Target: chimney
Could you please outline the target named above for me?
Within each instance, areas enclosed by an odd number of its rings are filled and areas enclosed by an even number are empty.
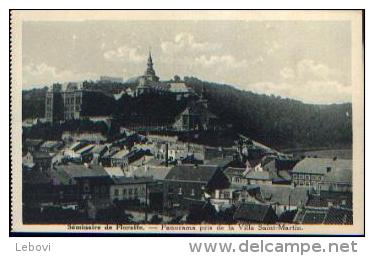
[[[166,150],[165,155],[165,166],[168,167],[168,157],[169,159],[168,152],[168,143],[166,143],[165,146],[165,152]]]

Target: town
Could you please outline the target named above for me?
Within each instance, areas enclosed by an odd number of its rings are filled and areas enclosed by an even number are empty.
[[[334,224],[353,225],[352,202],[352,157],[341,157],[337,155],[327,155],[281,152],[240,133],[235,133],[230,124],[222,122],[219,116],[211,109],[203,87],[198,91],[190,87],[177,75],[169,81],[161,81],[154,70],[152,57],[150,52],[144,75],[129,79],[124,83],[121,78],[102,76],[98,82],[68,83],[64,84],[56,83],[50,86],[45,96],[45,117],[23,119],[22,169],[23,222],[29,224],[37,223],[56,224],[92,223],[141,224],[236,224],[245,223],[268,224],[283,223],[306,224]],[[170,109],[177,114],[157,121],[135,115],[117,125],[119,117],[106,113],[94,113],[93,108],[107,108],[103,96],[112,101],[146,99],[156,96],[185,103],[181,109]],[[49,133],[35,132],[36,126],[48,126],[59,127],[58,136],[51,138]]]

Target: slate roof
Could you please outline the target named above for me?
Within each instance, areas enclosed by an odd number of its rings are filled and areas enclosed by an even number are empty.
[[[135,177],[151,177],[155,180],[164,180],[167,175],[172,167],[160,166],[157,167],[153,166],[154,167],[150,166],[146,167],[147,166],[141,166],[133,171],[131,175]]]
[[[105,171],[107,172],[109,176],[113,177],[115,176],[120,177],[125,176],[125,174],[124,170],[120,167],[104,167]]]
[[[245,203],[240,205],[237,209],[234,214],[234,219],[248,221],[258,223],[262,223],[266,221],[265,219],[269,211],[271,211],[271,207],[270,205],[266,205],[251,203]]]
[[[91,166],[87,167],[84,165],[73,164],[70,164],[66,165],[60,165],[56,167],[57,171],[62,171],[66,173],[69,177],[74,178],[95,177],[109,177],[108,173],[105,170],[102,166],[96,165],[89,165]]]
[[[130,153],[127,149],[123,149],[119,151],[112,156],[112,158],[117,159],[121,159],[123,158]]]
[[[181,166],[176,166],[171,169],[167,175],[166,174],[165,180],[184,181],[192,181],[208,183],[214,175],[218,169],[217,167],[213,166],[203,166],[183,165],[179,165]]]
[[[272,178],[269,172],[265,171],[251,171],[247,173],[245,177],[249,179],[256,180],[272,180]]]
[[[229,167],[225,169],[224,172],[225,175],[230,177],[235,176],[243,176],[244,179],[243,173],[244,173],[246,169],[244,168],[237,168],[233,167]]]
[[[302,187],[296,187],[280,185],[263,185],[259,185],[260,190],[260,194],[258,195],[258,199],[269,203],[278,203],[282,205],[287,205],[289,204],[294,206],[299,205],[306,205],[308,201],[309,197],[308,188]]]
[[[232,161],[233,163],[233,158],[229,156],[230,157],[219,158],[215,158],[208,160],[207,159],[204,163],[204,165],[208,165],[222,167],[222,168],[228,166]]]
[[[341,178],[346,179],[346,175],[352,172],[352,160],[344,159],[336,159],[336,160],[329,158],[305,158],[296,164],[291,172],[303,173],[320,174],[324,175],[327,174],[327,167],[331,168],[331,174],[334,173],[333,177],[337,175]],[[339,174],[340,171],[343,174]]]
[[[94,148],[95,146],[94,144],[91,144],[87,145],[83,147],[76,151],[77,154],[83,154],[88,152]]]

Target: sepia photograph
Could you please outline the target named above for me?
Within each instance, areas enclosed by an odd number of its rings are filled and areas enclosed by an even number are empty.
[[[125,235],[322,235],[364,235],[364,106],[363,11],[319,10],[240,11],[116,10],[12,10],[10,14],[11,85],[11,233],[39,233],[76,234],[87,233]]]

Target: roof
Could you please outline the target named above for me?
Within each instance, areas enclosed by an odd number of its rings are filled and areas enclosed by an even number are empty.
[[[239,168],[229,167],[224,170],[224,174],[228,176],[243,176],[244,178],[243,173],[244,173],[246,169],[244,168]]]
[[[169,90],[172,92],[176,92],[174,93],[181,92],[190,92],[190,88],[188,88],[184,82],[171,82],[169,84],[170,86]]]
[[[202,103],[197,101],[190,105],[185,108],[176,118],[176,120],[180,119],[182,116],[187,114],[188,115],[198,116],[201,118],[207,118],[214,119],[218,119],[218,117],[210,111],[209,111],[207,107],[205,107]]]
[[[204,166],[198,165],[200,166],[186,165],[179,165],[181,166],[176,166],[171,169],[165,178],[165,180],[186,181],[192,181],[208,183],[214,175],[218,169],[217,167],[213,166]]]
[[[352,183],[352,167],[350,168],[338,168],[335,170],[333,170],[325,175],[324,180],[326,182],[333,182],[348,183]]]
[[[266,221],[266,217],[269,211],[271,211],[271,207],[270,205],[266,205],[251,203],[243,203],[245,204],[241,204],[235,212],[234,215],[234,219],[240,220],[244,220],[254,222],[261,223]]]
[[[104,167],[104,169],[108,174],[109,176],[114,177],[112,176],[120,177],[125,176],[124,170],[120,167]]]
[[[102,166],[96,165],[89,165],[89,166],[74,164],[69,164],[67,165],[60,165],[55,168],[58,169],[56,170],[65,172],[69,177],[74,178],[95,177],[109,177],[108,173],[105,170]]]
[[[62,184],[60,185],[71,185],[72,179],[63,169],[59,168],[54,168],[52,172],[51,171],[53,182],[56,185]]]
[[[123,158],[130,153],[129,150],[125,149],[123,149],[119,151],[112,156],[112,158],[121,159]]]
[[[40,146],[43,148],[51,148],[58,147],[62,145],[62,142],[60,141],[46,141]]]
[[[305,158],[296,164],[291,172],[301,173],[320,174],[324,175],[327,174],[327,169],[331,167],[331,173],[335,174],[332,176],[340,175],[339,172],[343,172],[342,176],[346,176],[349,172],[352,173],[352,160],[345,159],[341,159],[321,158]]]
[[[270,173],[266,171],[252,171],[248,172],[245,176],[246,178],[254,180],[272,180]]]
[[[142,166],[140,167],[139,167],[132,172],[131,175],[135,177],[151,177],[155,180],[164,180],[167,175],[172,167],[160,166],[154,167],[156,166]]]
[[[85,146],[76,151],[77,154],[83,154],[89,151],[95,147],[95,146],[94,144],[90,144],[90,145]]]
[[[309,199],[308,188],[304,187],[296,187],[281,185],[265,185],[259,184],[260,192],[259,199],[265,202],[272,203],[277,203],[283,205],[306,205]]]
[[[231,163],[232,161],[233,163],[233,158],[231,157],[227,157],[221,158],[223,157],[219,157],[211,159],[205,161],[204,164],[204,165],[215,166],[221,167],[225,167]]]

